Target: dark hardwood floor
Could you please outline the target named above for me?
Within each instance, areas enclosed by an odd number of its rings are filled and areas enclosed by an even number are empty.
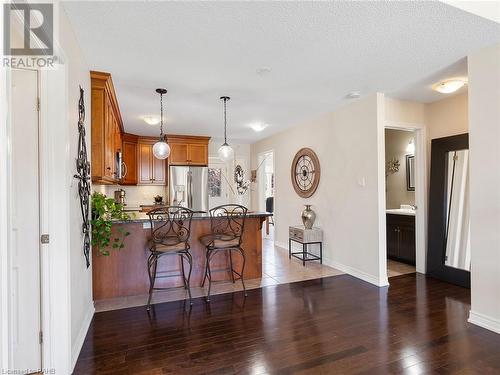
[[[246,301],[241,293],[213,296],[210,306],[202,299],[196,299],[191,310],[181,301],[155,305],[150,315],[141,307],[99,313],[95,315],[75,369],[76,374],[347,374],[355,373],[368,374],[430,373],[443,374],[500,374],[500,336],[467,323],[470,290],[414,274],[391,277],[391,287],[381,289],[347,275],[274,286],[249,291]]]

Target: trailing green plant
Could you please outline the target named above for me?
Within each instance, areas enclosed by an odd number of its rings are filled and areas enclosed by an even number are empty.
[[[112,237],[112,226],[113,220],[129,220],[130,216],[123,212],[123,206],[114,200],[99,192],[94,192],[91,197],[92,211],[92,217],[91,221],[92,229],[92,235],[91,244],[97,249],[98,253],[106,256],[110,256],[109,248],[121,250],[124,246],[124,240],[130,233],[121,226],[117,226],[117,233],[116,231]]]

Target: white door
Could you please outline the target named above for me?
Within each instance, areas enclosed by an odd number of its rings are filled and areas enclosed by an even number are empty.
[[[29,369],[34,372],[41,367],[40,318],[40,265],[39,200],[38,136],[38,112],[37,108],[38,86],[37,72],[30,70],[12,70],[11,101],[11,152],[9,200],[10,204],[10,225],[9,236],[11,267],[10,284],[10,337],[13,351],[11,368],[25,371]]]
[[[213,208],[222,205],[229,204],[228,184],[227,183],[232,176],[228,176],[226,163],[217,158],[210,158],[209,162],[208,173],[208,184],[209,204],[209,208]]]

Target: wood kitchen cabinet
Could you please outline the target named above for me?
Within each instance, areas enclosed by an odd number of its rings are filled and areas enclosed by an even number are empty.
[[[91,172],[92,182],[98,184],[114,184],[119,182],[117,176],[118,169],[117,162],[117,152],[121,150],[122,146],[121,135],[123,132],[123,125],[110,73],[90,71],[91,81],[91,155],[92,159],[91,168]]]
[[[121,183],[123,185],[136,185],[138,182],[138,163],[137,154],[138,140],[138,136],[132,134],[124,133],[122,139],[122,148],[123,170],[123,177]]]
[[[166,160],[161,160],[154,157],[152,150],[153,145],[157,141],[157,137],[153,139],[149,138],[143,138],[139,137],[137,148],[138,157],[137,155],[138,175],[138,179],[137,184],[142,185],[167,185],[167,164]]]
[[[169,165],[187,165],[208,166],[208,143],[211,137],[193,136],[188,136],[168,135],[167,141],[171,149],[169,160]]]
[[[210,137],[194,136],[167,135],[167,141],[171,148],[171,154],[168,161],[156,159],[153,155],[152,150],[153,144],[159,139],[154,137],[145,137],[124,133],[123,124],[111,76],[110,73],[91,71],[91,161],[91,172],[92,182],[96,184],[149,185],[168,185],[168,164],[177,165],[185,165],[208,166],[208,144]],[[119,166],[118,155],[121,151],[122,162]],[[118,178],[121,170],[122,179]]]
[[[416,256],[415,235],[415,217],[407,215],[388,214],[386,215],[387,245],[387,254],[388,258],[415,265]]]

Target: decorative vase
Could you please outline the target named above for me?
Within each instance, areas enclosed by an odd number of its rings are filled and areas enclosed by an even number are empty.
[[[311,205],[305,205],[305,209],[302,213],[301,218],[302,216],[302,221],[306,229],[311,229],[313,226],[314,222],[316,218],[316,213],[311,209]]]

